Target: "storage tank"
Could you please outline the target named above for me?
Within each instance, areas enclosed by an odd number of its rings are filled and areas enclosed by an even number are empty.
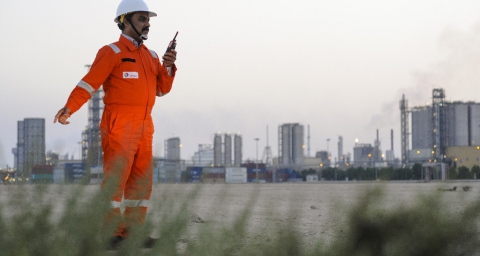
[[[447,129],[447,146],[469,146],[469,108],[468,104],[460,102],[454,102],[449,105],[446,111]]]
[[[165,158],[168,160],[180,160],[181,158],[181,145],[179,137],[171,138],[165,141]]]
[[[303,163],[304,153],[304,129],[303,125],[296,124],[293,128],[293,136],[292,140],[293,146],[293,163],[297,165],[301,164]]]
[[[231,167],[232,165],[232,136],[229,134],[225,134],[224,137],[224,166],[227,167]]]
[[[418,149],[433,148],[433,131],[432,114],[432,110],[431,106],[425,106],[423,107],[417,107],[413,108],[411,113],[412,119],[412,149]]]
[[[279,125],[278,137],[279,135],[279,163],[285,165],[300,165],[303,163],[304,153],[304,127],[298,123],[291,123],[287,124]]]
[[[235,134],[234,139],[234,164],[232,164],[236,167],[240,167],[242,163],[242,136],[239,134]]]
[[[480,104],[474,104],[470,106],[470,125],[471,133],[470,131],[471,137],[470,141],[471,139],[470,145],[472,146],[476,145],[480,145]]]
[[[218,133],[214,135],[214,166],[219,167],[219,166],[223,166],[222,161],[222,140],[221,135],[222,134]]]

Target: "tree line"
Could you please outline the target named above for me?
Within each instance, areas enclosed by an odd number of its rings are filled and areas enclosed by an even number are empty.
[[[379,168],[350,167],[349,169],[344,170],[332,167],[325,168],[319,171],[312,169],[302,170],[300,173],[304,181],[306,180],[306,176],[312,174],[318,174],[320,180],[333,181],[358,180],[356,181],[382,180],[386,181],[391,180],[421,180],[423,175],[422,168],[422,164],[416,162],[412,167],[398,168],[389,167]],[[458,167],[453,166],[448,169],[448,179],[452,180],[459,179],[480,179],[480,166],[475,165],[470,169],[464,166]]]

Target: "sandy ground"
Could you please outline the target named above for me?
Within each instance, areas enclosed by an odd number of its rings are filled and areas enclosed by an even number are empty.
[[[306,246],[313,245],[320,239],[327,242],[342,226],[339,218],[345,215],[345,207],[354,204],[366,189],[381,185],[385,190],[385,201],[386,207],[395,207],[399,205],[412,203],[419,194],[442,193],[452,208],[459,208],[468,201],[478,199],[480,194],[480,183],[473,182],[439,183],[397,183],[391,182],[385,183],[377,182],[363,183],[357,182],[339,183],[288,183],[266,184],[206,184],[199,187],[196,200],[191,205],[191,211],[201,217],[206,222],[201,224],[191,222],[191,227],[188,239],[195,239],[197,227],[201,225],[228,225],[241,213],[250,202],[255,202],[249,220],[249,239],[268,239],[267,231],[271,231],[273,227],[292,224],[295,230],[301,234]],[[191,191],[195,189],[195,184],[160,184],[155,186],[153,198],[157,198],[168,194],[181,197],[183,191]],[[457,186],[457,192],[441,192],[438,188],[451,188]],[[464,186],[471,186],[473,191],[465,192],[460,188]],[[159,217],[153,209],[149,213],[154,220]],[[258,234],[258,231],[266,231],[262,234]]]
[[[386,191],[386,207],[412,203],[420,193],[442,193],[453,208],[460,207],[470,200],[478,199],[480,194],[480,183],[475,182],[429,183],[405,182],[321,182],[317,183],[238,184],[154,184],[151,203],[148,213],[148,218],[160,225],[166,214],[174,215],[188,198],[192,198],[186,210],[189,215],[196,214],[206,222],[202,223],[189,222],[187,232],[184,237],[186,241],[195,241],[202,227],[219,227],[231,224],[249,204],[253,206],[248,222],[248,238],[253,241],[268,239],[271,228],[291,224],[303,237],[306,246],[315,244],[319,239],[326,241],[331,238],[341,224],[334,218],[343,216],[345,208],[337,205],[353,205],[365,189],[381,185]],[[53,200],[55,205],[54,214],[60,214],[64,209],[64,201],[73,194],[78,186],[68,185],[49,185],[51,197],[44,200]],[[0,203],[4,204],[10,199],[16,189],[21,189],[33,193],[35,185],[20,186],[8,185],[0,185]],[[99,185],[86,185],[83,196],[99,192]],[[457,185],[457,192],[439,192],[438,188],[450,188]],[[471,186],[473,191],[463,192],[461,186]],[[58,188],[62,188],[62,193],[57,193]]]

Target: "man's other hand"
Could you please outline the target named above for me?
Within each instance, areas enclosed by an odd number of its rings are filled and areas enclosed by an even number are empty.
[[[70,117],[71,111],[69,108],[65,107],[61,109],[60,109],[56,115],[54,121],[55,124],[57,121],[58,120],[60,124],[66,125],[70,123],[70,122],[66,120]]]

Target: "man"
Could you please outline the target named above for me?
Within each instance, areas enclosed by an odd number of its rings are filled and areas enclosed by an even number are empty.
[[[112,241],[113,245],[127,237],[128,228],[144,222],[152,187],[152,141],[154,129],[151,114],[155,101],[155,96],[165,96],[171,89],[176,70],[174,63],[176,59],[176,51],[172,50],[163,55],[163,65],[155,52],[148,49],[142,42],[148,38],[150,17],[158,16],[149,10],[143,0],[122,0],[118,7],[116,16],[114,20],[122,31],[119,41],[105,46],[100,49],[90,70],[72,91],[64,108],[60,109],[54,118],[54,123],[69,124],[68,118],[74,113],[95,94],[102,84],[105,92],[104,101],[105,107],[100,126],[103,152],[104,152],[104,178],[102,184],[102,189],[107,184],[114,183],[116,187],[111,201],[112,205],[111,213],[107,216],[107,220],[123,220],[118,223],[118,228]],[[120,203],[123,195],[125,202],[125,210],[122,217],[120,209]]]

